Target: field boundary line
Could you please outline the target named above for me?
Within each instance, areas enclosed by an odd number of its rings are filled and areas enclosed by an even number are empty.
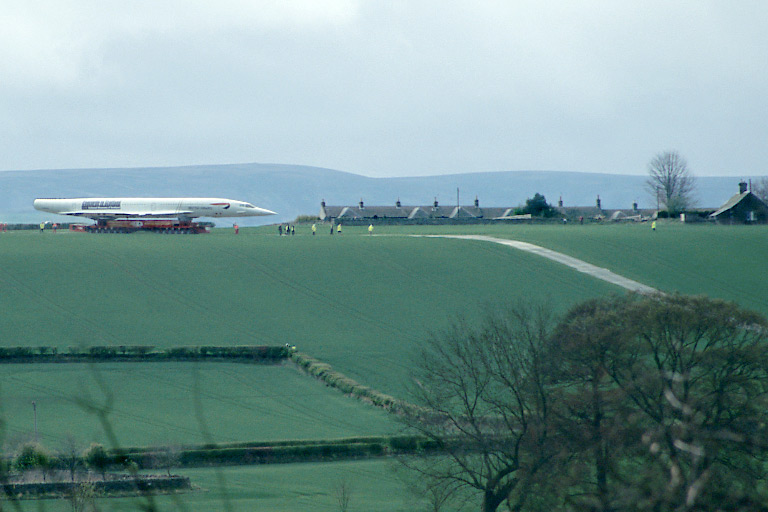
[[[382,408],[388,412],[395,412],[405,406],[404,402],[372,388],[365,386],[335,370],[328,364],[306,354],[296,351],[290,351],[289,358],[300,370],[324,383],[324,384],[345,394],[362,401],[367,402],[376,407]]]
[[[615,273],[605,268],[597,266],[559,252],[529,243],[510,239],[505,239],[482,235],[408,235],[413,237],[436,238],[442,238],[472,240],[495,243],[507,246],[537,255],[562,264],[581,272],[607,282],[638,293],[649,294],[659,293],[659,290]]]

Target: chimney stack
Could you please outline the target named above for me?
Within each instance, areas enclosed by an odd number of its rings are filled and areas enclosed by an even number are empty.
[[[596,202],[596,207],[599,209],[601,209],[601,200],[599,196],[598,194]]]
[[[747,183],[743,181],[742,180],[739,184],[739,193],[742,194],[746,192],[747,190]]]

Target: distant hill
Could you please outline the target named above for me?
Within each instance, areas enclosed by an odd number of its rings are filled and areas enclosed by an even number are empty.
[[[289,221],[301,214],[317,214],[322,199],[330,205],[356,205],[361,199],[368,205],[393,205],[398,198],[405,205],[428,205],[436,198],[440,204],[456,204],[458,187],[462,204],[471,204],[477,196],[481,206],[514,206],[522,204],[539,191],[554,205],[562,195],[565,206],[593,206],[599,194],[604,208],[630,208],[635,200],[641,208],[656,207],[644,186],[645,176],[598,174],[555,171],[516,171],[401,178],[372,178],[336,170],[307,166],[253,163],[244,164],[149,168],[0,171],[0,222],[37,222],[51,220],[51,216],[34,210],[31,203],[38,197],[156,196],[210,196],[245,200],[279,213],[276,217],[244,219],[241,225],[254,225]],[[738,191],[738,178],[728,177],[698,177],[697,205],[716,208]],[[228,225],[231,221],[217,220],[219,226]]]

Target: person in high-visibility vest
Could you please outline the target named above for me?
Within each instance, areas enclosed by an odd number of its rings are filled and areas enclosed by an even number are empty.
[[[314,236],[316,233],[316,224],[313,223],[311,230],[312,228],[312,235]]]
[[[39,226],[41,234],[42,233],[44,232],[45,224],[44,222],[41,222]]]
[[[340,222],[337,227],[337,233],[340,234],[342,233],[342,226]]]
[[[374,228],[372,224],[370,224],[368,228],[368,231],[369,235],[373,233]]]
[[[652,230],[655,231],[656,229],[656,221],[653,221],[652,224]]]

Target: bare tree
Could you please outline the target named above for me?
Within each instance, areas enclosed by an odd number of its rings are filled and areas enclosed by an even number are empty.
[[[344,477],[335,484],[334,493],[340,512],[349,512],[353,489],[349,480]]]
[[[649,177],[646,184],[652,196],[665,207],[670,214],[678,213],[693,205],[693,193],[695,189],[695,179],[688,167],[686,160],[676,151],[668,151],[658,154],[651,160],[648,166]]]
[[[179,466],[181,462],[182,449],[179,445],[169,444],[157,450],[154,456],[154,465],[159,468],[165,469],[169,477],[172,477],[171,469]]]
[[[768,205],[768,177],[763,177],[754,182],[751,187],[751,191],[759,198]]]
[[[67,470],[69,471],[72,483],[75,482],[78,469],[82,469],[83,465],[83,461],[81,455],[83,451],[80,444],[75,437],[71,435],[67,435],[62,443],[58,456],[59,459]]]
[[[67,497],[73,512],[86,512],[91,510],[95,511],[97,509],[95,505],[96,490],[94,484],[91,482],[83,481],[85,482],[74,483]]]
[[[506,502],[509,511],[522,510],[546,467],[551,464],[559,450],[558,442],[550,434],[549,398],[545,387],[541,351],[551,325],[551,314],[548,308],[517,305],[500,314],[489,316],[479,328],[460,321],[450,329],[434,336],[427,342],[419,362],[416,385],[412,392],[416,407],[405,408],[404,420],[409,427],[431,440],[438,448],[438,455],[430,454],[421,459],[407,459],[404,463],[438,485],[458,491],[471,490],[480,495],[482,512],[493,512]]]
[[[423,502],[423,508],[418,509],[426,512],[440,512],[447,510],[458,512],[466,510],[474,497],[468,493],[455,481],[448,481],[441,479],[434,479],[421,471],[416,479],[412,468],[414,461],[405,461],[405,463],[393,466],[392,471],[403,487],[408,491],[404,499],[410,509],[415,511],[414,502]],[[437,464],[441,463],[440,458],[435,458],[431,461]],[[425,456],[423,463],[428,463]]]

